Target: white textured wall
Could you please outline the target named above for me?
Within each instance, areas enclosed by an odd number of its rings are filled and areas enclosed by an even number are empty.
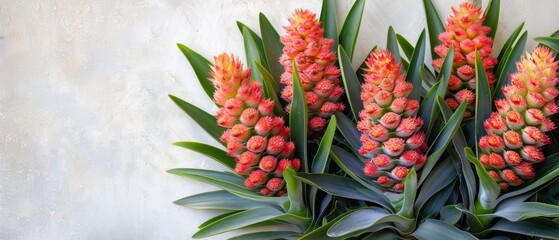
[[[173,205],[172,201],[185,196],[214,189],[203,184],[165,173],[166,169],[180,167],[223,169],[218,164],[196,154],[170,145],[172,141],[191,140],[217,144],[207,136],[166,97],[171,92],[213,113],[216,109],[202,91],[188,63],[176,47],[175,42],[184,43],[209,58],[223,51],[233,52],[243,57],[242,42],[235,21],[239,20],[257,30],[258,12],[264,12],[277,28],[287,23],[286,17],[296,8],[308,8],[318,13],[321,1],[195,0],[0,0],[0,239],[188,239],[203,220],[213,216],[215,212],[192,210]],[[414,43],[424,24],[423,10],[419,0],[376,0],[367,2],[355,58],[361,60],[373,45],[384,46],[387,27],[391,25]],[[559,9],[559,2],[552,0],[502,0],[502,19],[496,44],[499,49],[504,38],[524,19],[531,38],[552,33],[559,25],[554,9]],[[450,1],[436,0],[441,15],[448,15]],[[351,1],[339,1],[341,20],[349,9]],[[528,46],[532,48],[536,44],[530,39]],[[548,6],[535,6],[535,2]]]

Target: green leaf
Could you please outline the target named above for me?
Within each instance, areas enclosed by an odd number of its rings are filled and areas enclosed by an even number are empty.
[[[220,139],[221,136],[225,129],[217,124],[217,121],[215,117],[209,114],[195,106],[187,102],[186,102],[179,98],[172,95],[168,95],[174,103],[186,113],[203,129],[212,137],[218,142],[225,145]]]
[[[211,81],[212,76],[209,74],[212,63],[200,55],[183,44],[177,43],[178,47],[185,56],[190,63],[202,87],[209,98],[213,100],[213,95],[215,91],[214,85]]]
[[[211,218],[205,221],[201,224],[197,227],[199,228],[202,228],[209,225],[214,222],[218,221],[222,219],[237,213],[242,212],[242,210],[238,210],[240,211],[232,211],[221,214]]]
[[[294,177],[296,173],[292,167],[289,167],[284,170],[283,176],[286,182],[288,195],[290,202],[288,213],[304,217],[308,215],[308,209],[306,208],[303,196],[303,188],[302,184],[299,180]]]
[[[247,27],[245,25],[242,29],[242,32],[247,64],[251,69],[257,69],[255,62],[260,62],[263,66],[267,66],[265,58],[262,53],[258,40],[255,40],[255,34],[257,38],[258,36]],[[263,76],[257,71],[252,71],[251,78],[260,82],[262,82]],[[241,25],[243,23],[237,22]],[[260,38],[260,44],[262,44]]]
[[[417,218],[434,218],[441,213],[442,209],[445,205],[449,199],[454,189],[453,189],[455,185],[456,180],[452,180],[451,183],[438,192],[433,195],[431,200],[427,202],[421,211],[421,212]]]
[[[278,33],[263,13],[259,13],[260,30],[262,37],[263,50],[270,74],[274,77],[272,78],[275,79],[276,85],[279,85],[279,80],[281,75],[284,71],[284,67],[279,63],[279,59],[282,55],[283,45],[280,41],[280,37]]]
[[[444,98],[446,94],[450,77],[452,73],[453,64],[454,58],[454,46],[451,46],[448,51],[447,55],[445,57],[439,73],[438,78],[437,80],[441,82],[441,84],[438,89],[437,91],[437,95],[444,99]]]
[[[266,231],[264,232],[258,232],[246,234],[240,236],[232,237],[234,238],[229,238],[229,240],[252,240],[273,239],[286,239],[298,235],[298,233],[297,232],[289,231]]]
[[[497,78],[496,79],[496,83],[494,93],[495,98],[503,98],[504,96],[501,91],[501,87],[509,83],[509,79],[508,77],[514,70],[516,66],[516,62],[521,56],[525,46],[527,39],[527,33],[525,30],[524,32],[514,46],[505,53],[502,60],[499,64],[496,74]]]
[[[508,198],[520,195],[526,193],[530,192],[534,192],[544,187],[548,184],[552,183],[552,180],[556,179],[559,175],[559,165],[555,165],[555,167],[551,168],[549,172],[540,177],[537,177],[536,181],[533,182],[527,186],[526,186],[515,191],[510,192],[502,195],[497,199],[496,204]]]
[[[355,236],[367,232],[371,232],[373,226],[383,223],[394,222],[396,226],[400,226],[402,231],[409,231],[414,226],[414,220],[406,218],[396,214],[391,214],[384,209],[373,207],[368,208],[363,208],[349,214],[333,224],[327,232],[328,236],[337,237],[348,236]]]
[[[509,53],[513,45],[521,31],[525,23],[526,22],[522,22],[513,32],[509,37],[505,43],[504,43],[502,48],[501,49],[497,58],[498,62],[498,65],[497,70],[502,67],[501,66],[502,59],[508,51]]]
[[[333,145],[331,150],[330,155],[335,162],[352,178],[368,188],[378,193],[383,194],[380,186],[375,182],[373,178],[367,176],[363,173],[364,161],[357,156],[356,156],[349,153],[345,150],[337,146]]]
[[[297,70],[296,64],[297,63],[293,62],[293,89],[291,106],[289,116],[289,125],[291,129],[291,139],[294,143],[296,148],[296,154],[301,160],[302,170],[308,173],[307,145],[308,121],[308,114],[307,105],[304,93],[301,84]]]
[[[487,218],[492,219],[496,217],[506,219],[514,222],[536,217],[548,217],[555,218],[559,217],[559,206],[547,204],[536,202],[522,202],[517,204],[508,206],[506,208],[500,209],[491,214],[479,215],[477,217],[483,218]]]
[[[228,156],[226,152],[222,150],[212,146],[197,142],[174,142],[173,145],[181,147],[197,152],[213,159],[227,167],[232,170],[235,168],[235,158]]]
[[[411,59],[414,49],[413,45],[409,42],[406,38],[399,34],[396,34],[396,38],[405,55],[407,59]]]
[[[475,138],[476,144],[485,132],[485,129],[483,125],[483,122],[490,117],[491,113],[491,96],[491,90],[489,86],[488,79],[479,54],[476,49],[475,75],[476,81],[476,87],[475,110]]]
[[[346,238],[341,237],[333,237],[327,236],[327,232],[330,227],[335,223],[349,214],[355,211],[356,210],[351,210],[346,212],[342,213],[334,219],[311,231],[308,231],[305,235],[300,238],[300,240],[313,240],[317,239],[326,240],[342,240]]]
[[[419,100],[421,96],[422,82],[420,75],[420,70],[423,65],[425,52],[425,30],[423,30],[419,37],[410,61],[410,65],[407,72],[406,79],[407,82],[411,82],[413,85],[413,89],[410,95],[410,99],[411,98]]]
[[[340,44],[338,47],[338,55],[341,74],[345,90],[345,95],[347,96],[349,104],[355,119],[359,119],[359,113],[363,108],[363,103],[360,98],[361,90],[361,86],[356,74],[354,70],[352,69],[350,60],[347,55],[343,47]]]
[[[353,57],[353,54],[355,49],[355,45],[359,31],[360,26],[365,4],[365,0],[356,0],[349,12],[346,18],[340,33],[339,38],[339,42],[342,47],[347,50],[350,61]]]
[[[468,146],[464,150],[468,158],[475,166],[476,171],[478,176],[480,185],[477,200],[475,204],[476,213],[479,214],[490,213],[495,207],[497,199],[500,193],[500,189],[496,182],[489,175],[481,163],[474,155],[472,151]]]
[[[441,20],[440,16],[431,0],[423,0],[423,2],[429,35],[429,40],[431,48],[431,56],[433,56],[433,60],[437,55],[435,51],[434,52],[435,47],[441,44],[438,38],[439,34],[445,31],[443,24]]]
[[[398,41],[396,37],[396,35],[392,27],[393,26],[389,26],[387,38],[387,45],[386,49],[392,53],[394,57],[396,63],[400,62],[400,54],[399,50]]]
[[[403,197],[403,203],[402,207],[397,214],[401,216],[406,218],[410,218],[410,219],[414,217],[414,205],[418,186],[417,181],[417,176],[415,168],[412,168],[411,170],[403,181],[404,185],[405,185]]]
[[[442,208],[440,213],[441,215],[440,220],[449,224],[452,225],[456,224],[460,219],[462,215],[462,213],[458,208],[457,210],[456,205],[447,205]]]
[[[268,208],[256,208],[236,213],[226,217],[210,224],[202,228],[193,235],[192,237],[196,239],[203,238],[234,230],[251,225],[256,223],[265,221],[270,220],[279,216],[283,214],[282,212],[274,209]]]
[[[360,135],[354,122],[349,119],[346,115],[340,112],[336,112],[334,115],[337,119],[337,127],[340,132],[349,143],[353,149],[353,151],[357,153],[357,148],[358,150],[361,146]]]
[[[427,94],[421,103],[418,113],[420,117],[424,122],[422,129],[426,134],[427,139],[427,143],[432,143],[437,132],[433,130],[436,122],[438,122],[439,110],[436,103],[437,96],[437,92],[440,87],[440,82],[436,82]]]
[[[322,0],[322,7],[320,17],[321,26],[324,31],[324,37],[330,39],[334,40],[334,44],[332,45],[331,52],[335,52],[338,45],[338,35],[336,21],[337,23],[336,11],[336,7],[335,0]]]
[[[312,164],[311,173],[324,173],[326,169],[328,161],[329,155],[333,140],[336,130],[337,121],[335,116],[331,116],[329,123],[323,135],[317,151],[313,160]]]
[[[550,48],[557,53],[559,53],[559,37],[537,37],[533,39],[535,40],[546,46]]]
[[[267,202],[258,201],[254,201],[249,199],[243,198],[223,190],[219,190],[217,191],[207,192],[194,195],[190,196],[177,200],[173,203],[187,207],[195,209],[210,209],[233,210],[242,210],[260,207],[278,207],[274,205]]]
[[[497,30],[499,18],[500,6],[500,0],[490,0],[486,9],[484,13],[485,17],[485,20],[483,21],[483,25],[491,28],[491,30],[488,35],[490,37],[494,39],[495,38],[495,34]]]
[[[419,185],[422,185],[424,181],[446,149],[454,135],[460,127],[466,107],[467,102],[465,100],[456,110],[455,112],[447,122],[440,132],[427,152],[428,159],[423,167],[422,173],[421,177],[419,181]],[[444,103],[444,101],[439,97],[437,101],[440,103]]]
[[[536,218],[520,221],[512,222],[505,220],[500,220],[489,229],[481,234],[486,234],[493,231],[500,231],[512,233],[521,235],[525,235],[533,237],[538,237],[552,239],[559,239],[559,223],[555,221],[550,220],[543,218]]]
[[[316,173],[312,174],[304,173],[297,173],[297,178],[329,194],[346,198],[366,201],[376,203],[388,209],[392,209],[390,201],[381,193],[376,192],[369,189],[353,179],[330,174],[320,174]]]
[[[421,209],[428,201],[431,197],[453,182],[456,177],[456,171],[451,162],[450,159],[446,159],[438,164],[433,171],[429,175],[424,182],[415,202],[415,210],[417,214]]]
[[[287,197],[269,197],[263,196],[259,194],[249,190],[244,187],[244,179],[234,174],[226,172],[220,172],[209,170],[198,169],[184,168],[173,169],[167,170],[167,172],[173,174],[186,177],[202,182],[213,185],[224,190],[244,198],[261,201],[276,203],[281,207],[286,200],[287,202]]]
[[[460,230],[453,226],[439,220],[431,219],[427,219],[419,225],[416,230],[412,235],[413,236],[420,240],[439,240],[458,239],[473,240],[477,240],[477,238],[467,232]]]
[[[280,93],[279,87],[276,82],[271,75],[266,69],[266,68],[259,63],[258,62],[254,62],[257,68],[257,71],[262,75],[262,79],[264,94],[265,98],[268,98],[274,101],[274,115],[279,116],[284,116],[284,111],[278,97],[279,91]]]
[[[477,186],[476,179],[468,159],[465,154],[464,149],[467,145],[463,131],[460,128],[456,133],[452,139],[455,151],[459,158],[453,159],[460,162],[460,169],[459,173],[461,178],[465,181],[468,192],[465,197],[467,197],[469,201],[463,203],[468,206],[475,201],[474,198],[477,193]],[[439,104],[445,122],[449,120],[453,112],[447,104]],[[471,207],[468,208],[472,211]]]

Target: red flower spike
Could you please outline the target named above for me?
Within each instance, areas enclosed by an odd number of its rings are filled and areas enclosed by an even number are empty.
[[[545,157],[540,147],[549,143],[551,139],[544,133],[555,128],[555,124],[550,120],[550,116],[558,112],[559,110],[554,99],[559,93],[555,86],[559,83],[558,72],[558,62],[554,62],[554,57],[547,48],[538,47],[533,52],[523,56],[517,66],[517,72],[510,75],[510,85],[504,86],[502,91],[506,98],[498,100],[494,103],[499,113],[493,113],[490,119],[485,122],[484,126],[493,134],[481,138],[479,145],[482,150],[490,155],[480,155],[480,160],[502,189],[507,189],[521,184],[526,180],[530,180],[536,176],[532,164],[544,161]],[[490,122],[496,114],[505,118],[506,128],[496,132],[494,127]],[[492,146],[489,139],[497,134],[497,138],[503,137],[504,149],[499,147],[492,147],[487,151],[486,145]],[[500,176],[496,179],[494,168],[502,169]],[[504,163],[499,159],[503,153]]]
[[[284,185],[283,180],[280,178],[272,178],[266,183],[266,187],[271,190],[269,191],[275,192],[280,190]]]

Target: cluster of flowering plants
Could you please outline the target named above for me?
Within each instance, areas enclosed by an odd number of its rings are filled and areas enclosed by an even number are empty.
[[[423,0],[427,26],[414,45],[389,27],[386,49],[374,47],[358,69],[352,69],[352,61],[366,0],[355,0],[340,31],[336,27],[335,0],[323,0],[321,15],[300,9],[294,10],[281,34],[260,14],[260,35],[240,22],[236,23],[243,37],[246,55],[246,67],[234,54],[222,53],[210,61],[186,46],[178,44],[194,70],[202,87],[220,110],[210,114],[175,96],[170,98],[209,134],[224,145],[218,147],[196,142],[179,142],[175,145],[206,155],[230,169],[227,173],[204,169],[176,168],[168,172],[217,186],[220,190],[198,194],[179,199],[174,203],[197,209],[220,209],[226,212],[204,222],[192,238],[202,238],[240,229],[246,230],[232,239],[478,239],[559,238],[559,143],[555,137],[559,72],[559,32],[535,39],[541,45],[523,54],[528,35],[520,24],[497,53],[493,41],[499,22],[500,0],[491,0],[484,9],[479,1],[465,1],[456,5],[444,22],[430,0]],[[425,59],[427,37],[434,60]]]

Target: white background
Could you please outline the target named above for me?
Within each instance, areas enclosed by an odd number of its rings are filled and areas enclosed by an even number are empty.
[[[180,41],[208,58],[225,51],[234,53],[244,59],[241,36],[234,21],[239,20],[258,32],[258,13],[263,12],[281,34],[291,12],[297,8],[307,8],[319,13],[321,1],[199,0],[100,0],[94,1],[62,0],[0,0],[0,239],[188,239],[196,230],[197,226],[217,212],[193,210],[174,205],[172,201],[185,196],[214,189],[207,185],[165,173],[169,168],[188,167],[224,170],[219,164],[192,152],[171,145],[173,141],[192,140],[218,145],[168,99],[167,94],[174,94],[212,113],[216,110],[199,85],[190,66],[175,44]],[[367,2],[355,55],[355,68],[374,45],[385,46],[386,32],[389,25],[414,43],[425,24],[423,9],[420,0],[376,0]],[[501,19],[495,44],[497,51],[514,28],[524,21],[529,32],[528,50],[535,46],[532,37],[548,35],[559,28],[557,13],[559,2],[552,0],[503,0],[501,10]],[[436,0],[435,4],[444,19],[450,11],[450,5],[457,5],[458,1]],[[339,30],[352,1],[338,1]]]

